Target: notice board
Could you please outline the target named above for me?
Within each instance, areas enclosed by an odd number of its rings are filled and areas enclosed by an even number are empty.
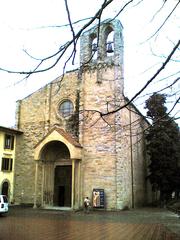
[[[93,207],[96,208],[104,208],[105,204],[105,202],[104,189],[93,189],[93,197],[92,195],[93,203]]]

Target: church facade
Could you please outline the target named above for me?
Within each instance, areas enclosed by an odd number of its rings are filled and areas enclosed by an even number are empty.
[[[117,209],[130,208],[144,205],[147,201],[148,189],[146,180],[147,168],[146,155],[144,141],[144,130],[149,125],[133,104],[127,104],[128,100],[124,95],[123,55],[124,47],[122,32],[123,28],[119,20],[106,20],[101,24],[100,29],[96,26],[82,34],[80,46],[80,65],[79,69],[68,72],[22,100],[17,102],[16,122],[18,129],[24,133],[17,138],[15,174],[15,186],[14,191],[15,203],[29,203],[43,207],[65,207],[73,209],[78,209],[82,207],[84,198],[89,197],[94,207],[102,207],[106,209]],[[100,200],[96,201],[93,193],[101,193]]]

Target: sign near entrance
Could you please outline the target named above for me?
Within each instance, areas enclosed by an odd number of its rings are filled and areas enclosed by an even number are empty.
[[[104,208],[104,201],[105,203],[104,199],[105,201],[104,196],[104,189],[93,189],[93,207],[96,208]]]

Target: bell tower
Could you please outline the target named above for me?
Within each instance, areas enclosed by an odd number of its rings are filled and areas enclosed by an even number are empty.
[[[80,142],[83,147],[82,172],[82,196],[91,196],[92,189],[104,189],[106,194],[107,208],[117,208],[117,184],[116,180],[117,174],[117,163],[118,159],[117,154],[117,142],[122,138],[118,135],[121,131],[119,128],[122,115],[120,112],[113,114],[106,114],[116,109],[124,103],[124,98],[123,94],[124,88],[123,63],[123,50],[124,48],[122,30],[123,28],[119,20],[115,20],[107,19],[100,24],[95,26],[87,31],[81,36],[80,49],[80,59],[81,63],[80,72],[81,81],[80,100],[80,110],[82,117],[80,123]]]
[[[122,36],[123,27],[120,21],[118,20],[107,19],[100,24],[95,26],[89,30],[85,32],[81,37],[80,52],[80,60],[81,66],[84,70],[93,71],[97,70],[97,78],[96,83],[103,83],[103,79],[107,81],[107,72],[109,80],[114,81],[116,86],[116,91],[121,94],[123,93],[124,89],[123,63],[124,48],[123,35]],[[111,73],[107,69],[111,69]]]

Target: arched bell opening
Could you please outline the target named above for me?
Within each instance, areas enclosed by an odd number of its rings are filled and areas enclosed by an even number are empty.
[[[105,54],[107,57],[115,55],[114,54],[114,31],[112,27],[110,26],[108,26],[105,31],[105,43],[104,48]]]
[[[98,41],[97,37],[95,33],[94,33],[90,35],[90,52],[91,54],[90,59],[95,60],[97,60],[98,54]]]

